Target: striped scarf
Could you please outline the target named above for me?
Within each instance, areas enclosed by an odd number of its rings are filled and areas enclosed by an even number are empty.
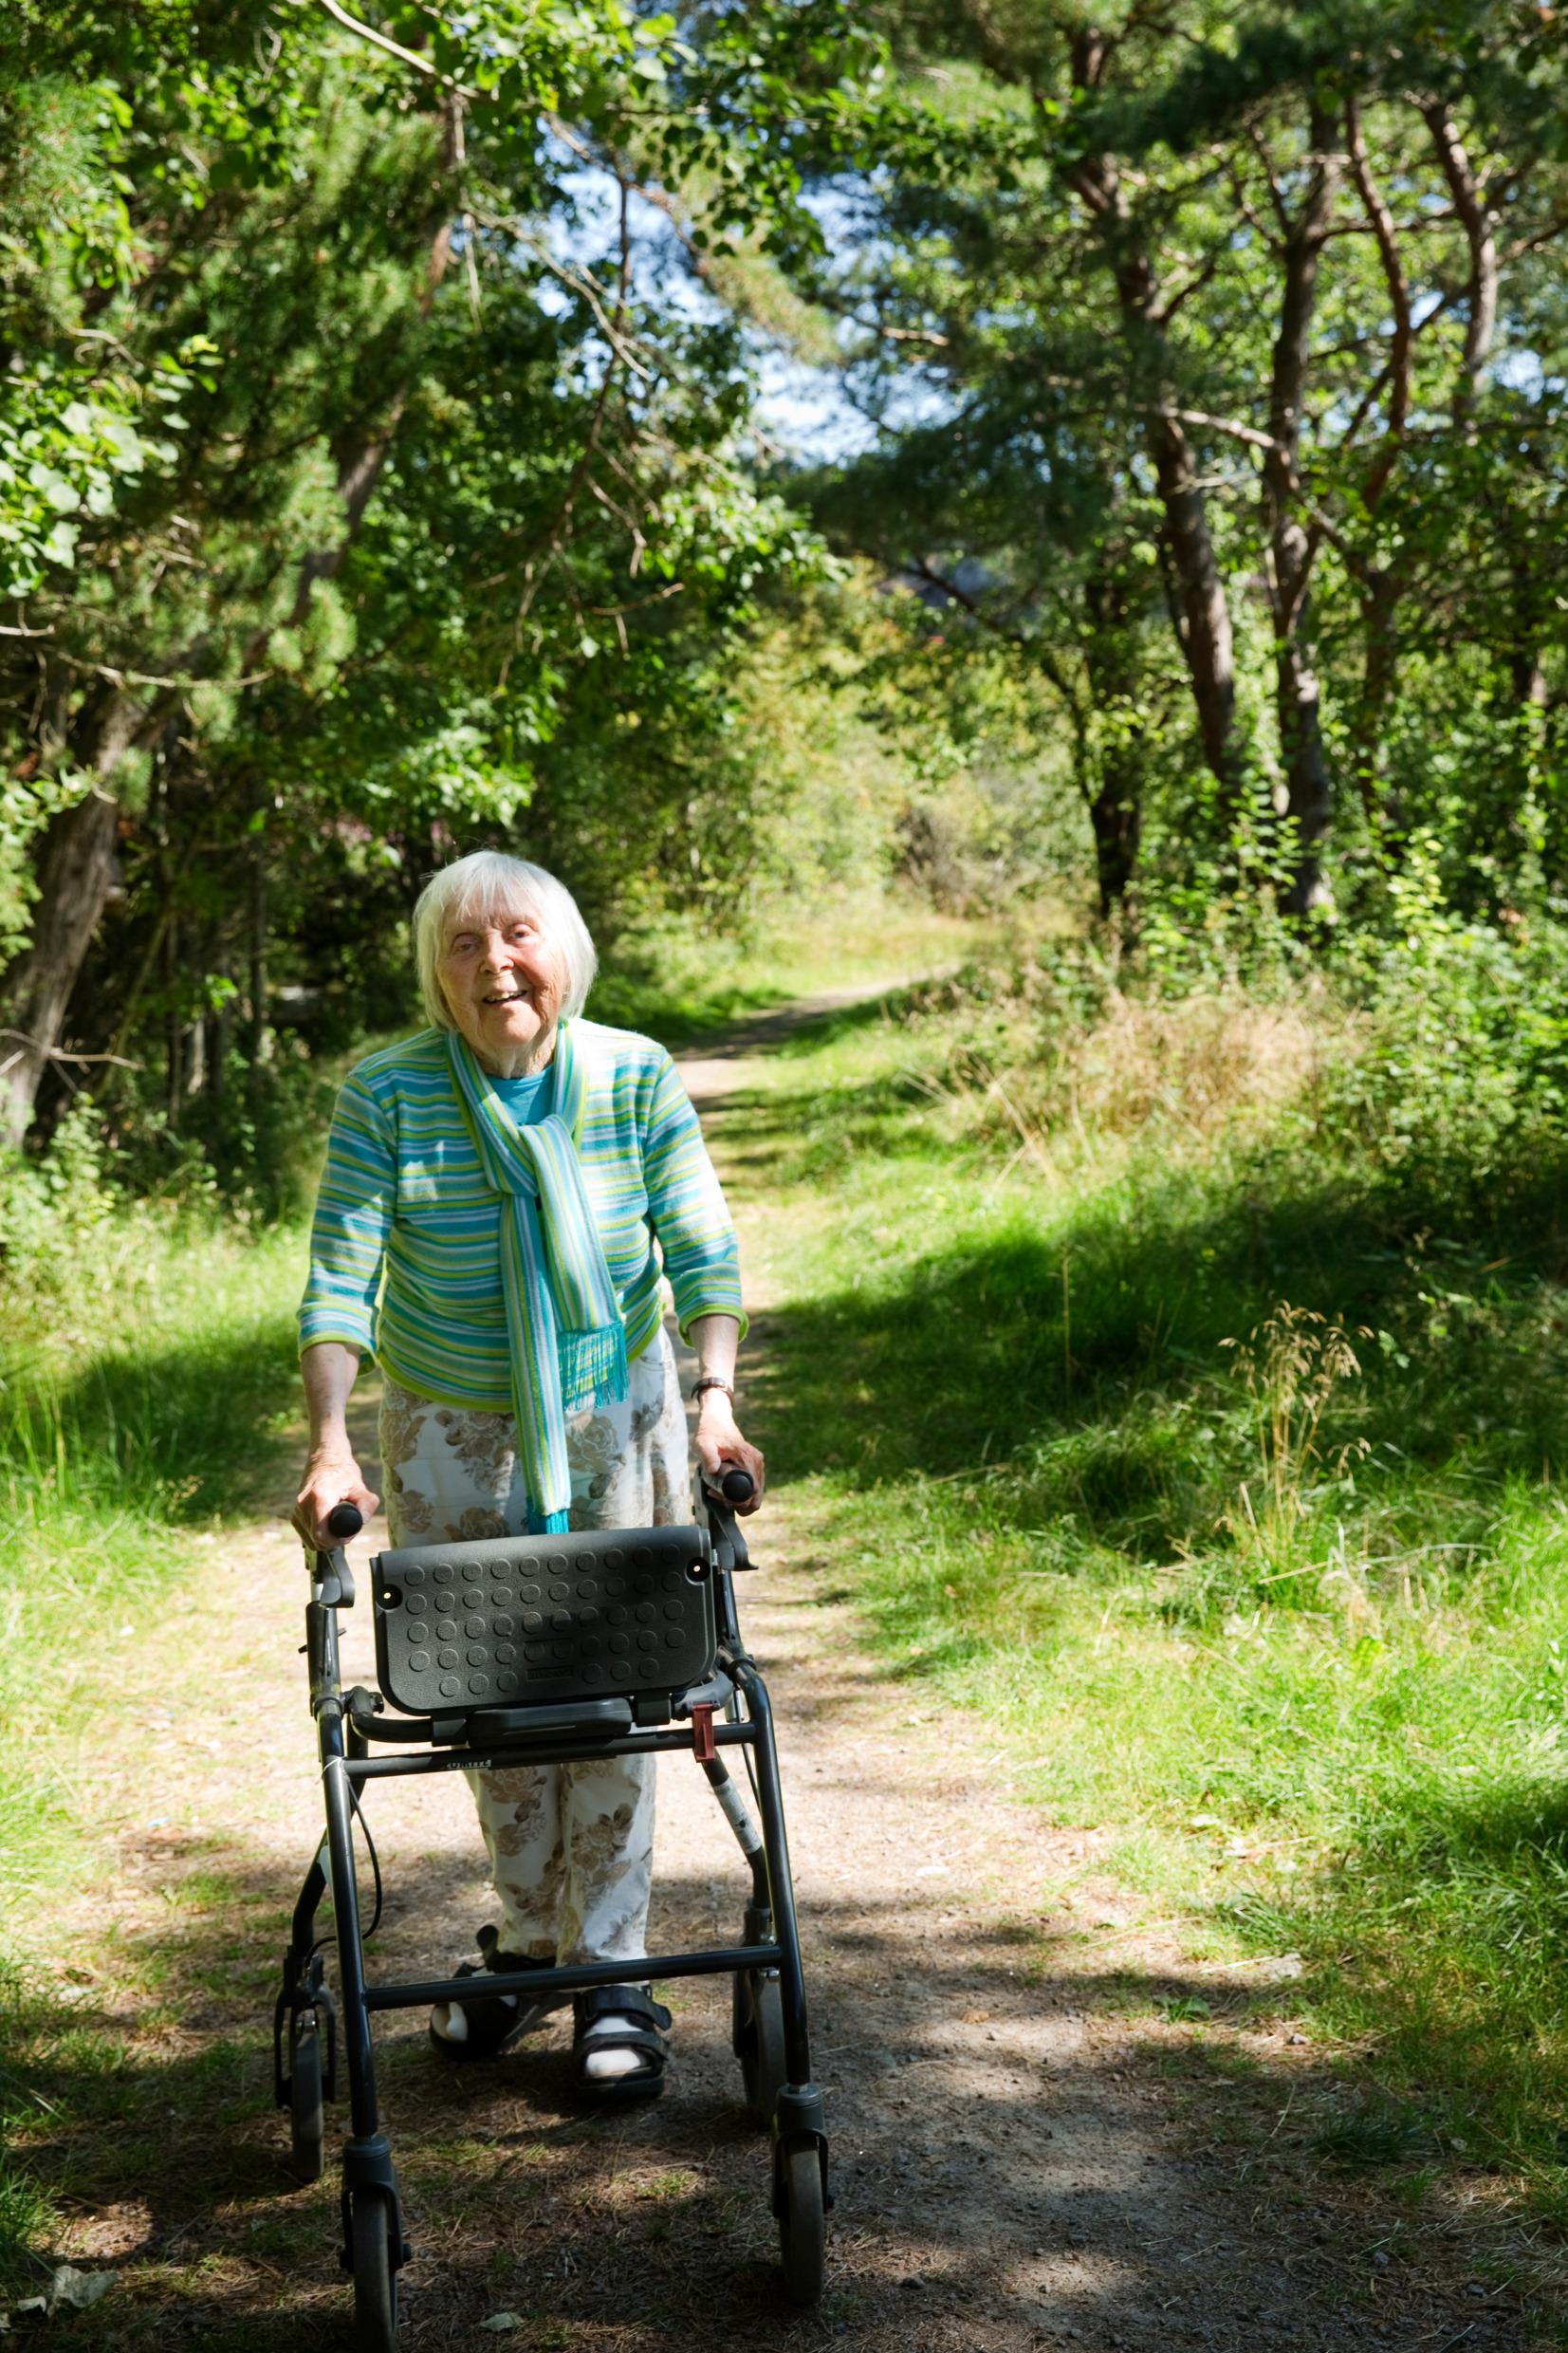
[[[455,1031],[447,1040],[457,1090],[487,1181],[502,1196],[501,1266],[519,1447],[527,1486],[531,1533],[566,1532],[570,1493],[564,1416],[582,1407],[626,1397],[628,1376],[625,1329],[577,1157],[585,1102],[585,1076],[573,1047],[570,1024],[562,1023],[555,1047],[555,1107],[542,1122],[519,1128],[470,1047]]]

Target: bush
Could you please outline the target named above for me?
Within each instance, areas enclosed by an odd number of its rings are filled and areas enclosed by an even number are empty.
[[[101,1323],[106,1299],[128,1322],[157,1263],[148,1246],[167,1229],[171,1208],[167,1201],[131,1199],[116,1181],[116,1157],[102,1138],[97,1107],[82,1097],[57,1126],[46,1152],[34,1159],[15,1151],[0,1160],[0,1284],[4,1288],[7,1358],[39,1347],[64,1348]]]
[[[1350,1015],[1337,1049],[1326,1058],[1315,1092],[1317,1140],[1383,1186],[1471,1204],[1478,1195],[1538,1173],[1541,1153],[1559,1139],[1568,1098],[1568,927],[1555,912],[1488,924],[1443,905],[1434,862],[1414,856],[1389,887],[1391,920],[1388,930],[1349,939],[1329,963],[1334,987]]]
[[[1535,1189],[1560,1151],[1568,1104],[1568,919],[1553,906],[1488,922],[1445,904],[1434,862],[1414,844],[1400,874],[1385,880],[1383,928],[1306,940],[1247,907],[1227,930],[1223,908],[1190,954],[1115,956],[1093,942],[1040,939],[966,970],[912,1009],[947,1029],[942,1084],[975,1122],[1055,1171],[1111,1141],[1196,1162],[1220,1144],[1250,1156],[1271,1192],[1289,1179],[1379,1195],[1393,1214],[1441,1211],[1450,1223],[1499,1206],[1516,1187]]]

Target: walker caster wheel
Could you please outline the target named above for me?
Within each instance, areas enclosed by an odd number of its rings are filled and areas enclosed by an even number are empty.
[[[746,2103],[750,2119],[762,2128],[772,2125],[779,2091],[787,2080],[781,1988],[776,1972],[741,1972],[732,1980],[732,2047],[741,2064]]]
[[[791,2302],[802,2307],[818,2304],[823,2292],[825,2259],[825,2217],[821,2157],[815,2142],[785,2150],[776,2158],[782,2260],[786,2289]]]
[[[319,2179],[323,2170],[324,2135],[323,2069],[319,2017],[314,2010],[297,2011],[290,2020],[288,2085],[291,2132],[291,2171],[298,2181],[306,2185]]]
[[[351,2198],[350,2235],[356,2319],[356,2341],[360,2353],[393,2353],[397,2330],[398,2300],[396,2274],[393,2213],[387,2196],[372,2187],[353,2192]]]

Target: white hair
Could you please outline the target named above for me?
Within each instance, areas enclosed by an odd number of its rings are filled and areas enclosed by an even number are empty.
[[[560,880],[537,864],[497,852],[480,850],[441,868],[423,889],[414,913],[414,940],[418,985],[424,1011],[432,1025],[449,1031],[457,1027],[441,990],[437,969],[449,925],[529,915],[563,958],[567,976],[562,1014],[568,1018],[581,1014],[597,972],[598,953],[573,896]]]

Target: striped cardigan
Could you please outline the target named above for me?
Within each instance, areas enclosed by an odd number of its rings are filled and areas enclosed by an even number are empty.
[[[500,1198],[486,1185],[454,1084],[444,1033],[433,1028],[369,1057],[351,1073],[338,1098],[312,1229],[309,1276],[299,1317],[301,1348],[331,1340],[373,1353],[395,1380],[422,1396],[453,1406],[509,1413],[513,1400],[500,1269]],[[579,1018],[572,1032],[588,1082],[579,1151],[584,1182],[626,1327],[629,1360],[643,1353],[661,1323],[660,1260],[671,1284],[681,1329],[710,1311],[743,1318],[735,1232],[690,1102],[667,1052],[649,1038]]]

